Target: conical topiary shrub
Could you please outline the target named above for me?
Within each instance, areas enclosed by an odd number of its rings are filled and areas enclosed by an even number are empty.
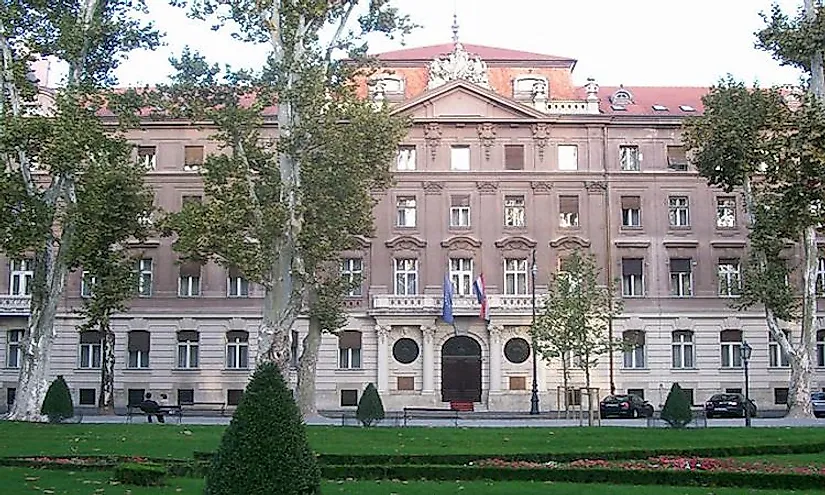
[[[67,384],[62,375],[58,375],[56,379],[50,385],[41,408],[41,414],[48,417],[49,422],[55,423],[59,423],[74,416],[73,404],[70,392]]]
[[[229,426],[223,435],[220,446],[207,473],[205,495],[269,495],[273,494],[292,495],[312,495],[320,493],[320,473],[314,454],[310,448],[300,413],[284,380],[275,364],[265,363],[258,367],[248,384]]]
[[[692,415],[691,406],[688,400],[687,396],[681,388],[678,383],[674,383],[671,388],[668,395],[664,406],[661,413],[661,418],[667,422],[671,427],[678,428],[682,428],[692,421]]]
[[[356,417],[366,428],[377,422],[385,418],[385,413],[383,404],[378,392],[373,383],[369,383],[362,395],[359,401],[356,413]]]

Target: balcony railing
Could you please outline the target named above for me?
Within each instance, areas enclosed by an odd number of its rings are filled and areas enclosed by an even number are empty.
[[[0,315],[7,316],[28,316],[30,313],[30,296],[8,295],[0,295]]]
[[[443,297],[439,295],[390,295],[381,294],[372,296],[372,309],[378,312],[396,313],[426,313],[441,314]],[[514,295],[492,294],[487,297],[492,312],[507,313],[520,313],[529,312],[532,308],[532,295]],[[452,306],[454,315],[473,315],[479,313],[480,305],[474,296],[454,296]],[[542,296],[537,294],[536,303],[537,307],[542,307]]]

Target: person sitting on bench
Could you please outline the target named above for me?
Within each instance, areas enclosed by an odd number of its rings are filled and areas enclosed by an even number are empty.
[[[157,402],[151,399],[152,395],[151,393],[146,393],[145,398],[138,406],[140,410],[147,414],[148,423],[152,423],[152,415],[156,415],[157,419],[159,423],[165,423],[163,412]]]

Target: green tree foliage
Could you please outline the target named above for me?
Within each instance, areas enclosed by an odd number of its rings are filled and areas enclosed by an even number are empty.
[[[289,495],[303,495],[320,494],[320,471],[314,455],[308,443],[304,426],[298,409],[277,366],[272,363],[263,363],[256,369],[230,424],[223,435],[219,449],[207,473],[205,495],[233,495],[237,494],[262,495],[278,494]]]
[[[73,417],[74,413],[73,403],[68,386],[62,375],[58,375],[56,379],[50,385],[47,392],[40,413],[48,417],[49,422],[55,423],[59,423],[66,419]]]
[[[116,131],[119,125],[134,122],[134,114],[140,102],[135,93],[115,94],[110,90],[116,82],[113,73],[129,51],[140,48],[154,49],[160,39],[152,26],[137,19],[145,12],[141,0],[74,0],[55,2],[20,0],[4,6],[0,13],[0,50],[3,62],[0,83],[5,89],[0,96],[0,234],[0,249],[14,258],[33,252],[34,273],[29,324],[23,336],[23,353],[16,400],[9,418],[20,420],[40,420],[39,411],[45,393],[47,365],[54,336],[55,317],[68,272],[80,266],[99,245],[116,245],[133,225],[135,209],[119,210],[121,203],[107,204],[97,194],[105,183],[110,192],[140,190],[143,180],[139,170],[132,171],[131,148]],[[55,58],[69,66],[65,84],[38,101],[39,89],[28,76],[28,67],[36,55]],[[105,124],[96,113],[105,102],[122,117]],[[103,217],[97,209],[110,211],[105,224],[87,216]]]
[[[358,403],[356,417],[365,427],[369,427],[381,420],[385,418],[385,413],[382,401],[378,392],[373,383],[369,383],[365,389]]]
[[[675,428],[684,428],[692,419],[692,413],[690,404],[687,396],[678,383],[673,383],[668,395],[664,406],[661,413],[661,418],[667,422],[670,427]]]

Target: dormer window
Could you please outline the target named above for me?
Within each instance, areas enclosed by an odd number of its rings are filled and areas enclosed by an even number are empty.
[[[540,96],[544,98],[548,98],[548,80],[544,77],[535,75],[517,76],[513,82],[513,95],[514,99],[531,99],[536,96]]]
[[[615,107],[616,106],[625,106],[633,104],[633,100],[632,95],[628,90],[623,88],[621,85],[620,88],[614,92],[610,99],[611,104]]]
[[[689,105],[680,105],[679,108],[684,112],[694,112],[696,111],[695,108]]]
[[[405,81],[401,77],[383,74],[373,78],[370,82],[371,87],[371,92],[375,92],[380,91],[387,95],[403,95],[405,91]]]
[[[661,112],[668,111],[668,107],[663,105],[657,104],[653,104],[655,105],[652,105],[653,110],[657,112]]]

